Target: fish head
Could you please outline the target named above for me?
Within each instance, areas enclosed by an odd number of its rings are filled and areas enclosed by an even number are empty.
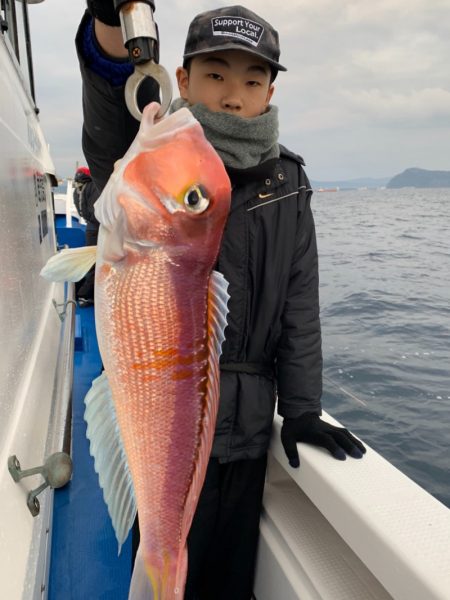
[[[158,105],[154,102],[144,110],[142,123],[134,144],[134,153],[121,169],[121,186],[115,195],[122,210],[118,218],[125,219],[124,234],[126,244],[140,248],[162,248],[177,259],[197,264],[202,263],[214,264],[217,256],[224,227],[230,207],[231,185],[222,161],[206,138],[199,123],[187,109],[181,109],[155,124],[154,119]]]

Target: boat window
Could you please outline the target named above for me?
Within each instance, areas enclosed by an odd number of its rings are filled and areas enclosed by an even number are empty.
[[[7,36],[18,59],[19,47],[18,41],[15,10],[16,8],[15,0],[1,0],[1,15],[2,21],[1,23],[2,33]]]
[[[30,33],[28,15],[28,8],[26,0],[1,0],[2,18],[2,27],[9,39],[20,65],[26,87],[31,94],[34,101],[34,85],[32,64],[31,45]]]
[[[17,31],[19,47],[19,60],[24,78],[30,92],[32,92],[31,81],[31,66],[30,41],[29,30],[27,5],[24,0],[16,0],[16,13]]]

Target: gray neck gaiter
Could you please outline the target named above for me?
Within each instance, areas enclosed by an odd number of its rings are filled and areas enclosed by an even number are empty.
[[[256,117],[245,118],[227,113],[211,111],[202,104],[189,105],[185,99],[179,98],[172,102],[170,113],[186,106],[200,123],[208,140],[213,146],[226,166],[241,169],[253,167],[269,159],[279,157],[280,153],[278,143],[278,110],[276,106],[270,105],[266,112]]]

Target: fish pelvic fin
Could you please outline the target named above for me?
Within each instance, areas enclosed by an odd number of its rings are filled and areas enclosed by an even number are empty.
[[[118,542],[120,555],[121,546],[126,539],[136,517],[136,504],[134,488],[117,421],[116,413],[111,391],[106,374],[102,373],[99,377],[94,380],[91,388],[85,398],[85,410],[84,417],[87,423],[87,436],[90,442],[90,452],[94,459],[94,467],[99,477],[99,481]]]
[[[60,282],[68,281],[73,282],[77,282],[81,280],[96,262],[96,256],[97,246],[87,246],[83,247],[70,249],[65,249],[50,258],[42,269],[40,275],[49,281]]]
[[[226,327],[228,310],[227,305],[229,299],[228,288],[228,283],[221,273],[213,271],[210,277],[208,289],[208,316],[207,320],[208,338],[208,358],[207,389],[199,451],[191,484],[187,497],[185,510],[182,523],[180,552],[185,552],[184,542],[187,537],[197,505],[200,492],[203,485],[212,445],[219,403],[220,379],[219,359],[221,354],[222,344],[225,338],[224,331]],[[182,584],[183,570],[179,567],[177,578],[177,586]],[[179,556],[178,564],[183,565],[183,556]]]

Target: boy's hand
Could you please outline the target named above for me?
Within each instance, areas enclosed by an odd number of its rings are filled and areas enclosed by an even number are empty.
[[[334,458],[338,460],[345,460],[347,454],[354,458],[361,458],[366,451],[365,446],[346,429],[331,425],[324,421],[316,414],[311,413],[307,413],[297,418],[285,418],[283,424],[281,432],[281,439],[284,449],[289,461],[290,466],[296,468],[300,466],[300,460],[296,444],[301,441],[307,443],[325,448],[329,451]]]

